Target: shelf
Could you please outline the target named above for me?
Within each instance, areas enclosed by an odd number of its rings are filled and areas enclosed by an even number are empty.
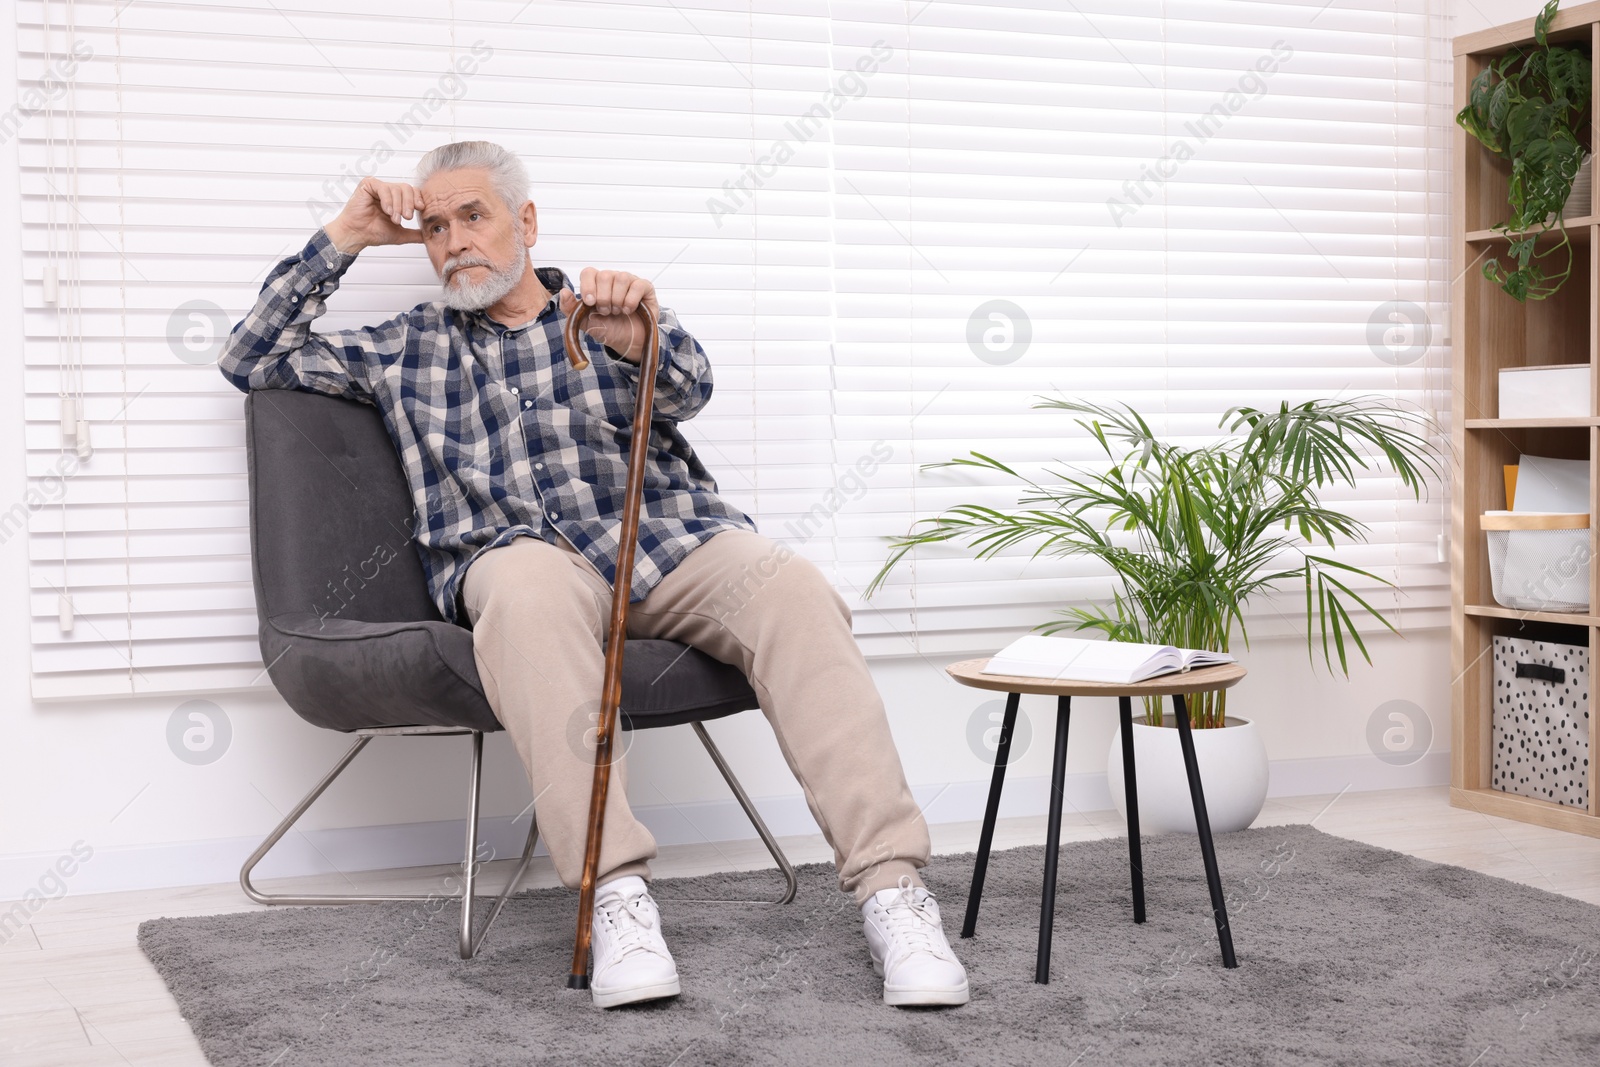
[[[1453,54],[1458,57],[1473,55],[1489,60],[1502,55],[1512,46],[1533,44],[1534,40],[1534,18],[1530,17],[1457,36],[1452,41]],[[1592,2],[1570,6],[1564,6],[1557,12],[1548,29],[1548,40],[1554,44],[1581,46],[1590,43],[1591,25],[1600,15],[1600,6]]]
[[[1589,614],[1579,614],[1512,609],[1497,605],[1466,605],[1463,609],[1464,613],[1471,616],[1498,618],[1579,626],[1600,626],[1600,616]]]
[[[1562,227],[1573,244],[1545,265],[1548,271],[1570,270],[1558,290],[1539,300],[1516,301],[1482,271],[1483,262],[1498,256],[1504,268],[1511,236],[1486,227],[1509,216],[1510,163],[1459,128],[1452,130],[1451,408],[1455,456],[1452,465],[1452,587],[1455,605],[1451,621],[1451,804],[1494,816],[1600,838],[1600,714],[1587,722],[1590,763],[1583,769],[1589,804],[1578,808],[1494,789],[1496,658],[1490,654],[1494,638],[1515,637],[1588,646],[1593,665],[1600,670],[1600,561],[1589,566],[1588,605],[1580,612],[1517,610],[1494,602],[1488,538],[1481,533],[1481,514],[1506,506],[1504,468],[1526,455],[1600,462],[1600,280],[1600,194],[1586,204],[1579,200],[1554,234],[1539,230],[1538,252],[1555,248]],[[1549,411],[1586,409],[1592,414],[1578,417],[1484,418],[1500,410],[1500,371],[1559,363],[1586,363],[1591,369],[1589,392]],[[1532,41],[1533,18],[1454,38],[1453,109],[1465,108],[1472,81],[1511,48]],[[1600,2],[1563,6],[1551,27],[1549,41],[1578,48],[1600,88]],[[1600,530],[1574,539],[1570,556],[1549,560],[1550,566],[1575,566],[1600,553]],[[1600,96],[1597,92],[1576,135],[1586,149],[1600,145]],[[1600,512],[1600,463],[1590,462],[1587,510]],[[1584,593],[1574,590],[1564,602],[1584,601]],[[1563,582],[1576,576],[1565,570],[1558,572]]]
[[[1596,216],[1582,216],[1565,220],[1569,238],[1575,244],[1585,244],[1589,242],[1591,234],[1590,227],[1600,221]],[[1467,231],[1463,238],[1470,243],[1502,242],[1510,238],[1493,229]],[[1554,229],[1542,235],[1553,241],[1557,239],[1560,230]],[[1526,236],[1526,232],[1515,236]]]
[[[1463,420],[1464,428],[1470,430],[1484,430],[1530,428],[1586,428],[1600,426],[1600,417],[1564,417],[1560,418],[1529,418],[1507,419],[1471,418]]]

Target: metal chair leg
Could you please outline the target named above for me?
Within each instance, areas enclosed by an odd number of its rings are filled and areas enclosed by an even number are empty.
[[[251,873],[268,852],[281,840],[304,813],[326,790],[371,740],[371,736],[359,736],[354,744],[333,767],[280,822],[245,862],[240,871],[240,884],[246,895],[258,903],[300,905],[386,902],[397,898],[383,896],[340,895],[336,894],[312,895],[273,894],[260,891],[252,884]],[[426,896],[414,895],[405,899],[430,899]]]
[[[784,893],[776,899],[762,898],[693,898],[673,899],[673,904],[715,903],[789,904],[797,894],[798,880],[793,867],[753,804],[724,757],[700,721],[690,723],[710,757],[720,772],[783,874],[786,884]]]
[[[1182,695],[1174,695],[1180,740],[1192,801],[1222,955],[1225,967],[1233,969],[1237,966],[1215,852],[1191,732],[1191,723],[1185,699]]]
[[[997,745],[995,760],[964,921],[960,936],[965,939],[974,936],[975,929],[999,805],[1021,693],[1009,693]]]
[[[1145,922],[1145,902],[1137,792],[1134,742],[1130,697],[1122,696],[1119,700],[1120,722],[1124,776],[1134,921],[1139,924]]]
[[[1035,981],[1040,984],[1048,984],[1054,917],[1062,808],[1064,796],[1064,782],[1070,712],[1070,696],[1058,696],[1058,706],[1047,834],[1045,846],[1045,860]]]
[[[477,935],[468,942],[463,942],[462,959],[471,959],[477,954],[487,934],[508,900],[515,891],[531,864],[538,837],[538,825],[536,816],[530,815],[530,827],[520,862],[502,889]],[[463,926],[464,932],[470,930],[471,922],[470,914],[475,898],[469,897],[464,901]]]
[[[488,931],[529,866],[537,839],[537,819],[533,817],[522,859],[475,938],[471,934],[476,868],[477,821],[481,774],[482,732],[463,728],[391,728],[359,731],[355,743],[273,830],[245,862],[240,871],[240,887],[251,900],[268,905],[339,905],[438,900],[439,893],[378,895],[354,894],[281,894],[264,892],[253,885],[252,871],[375,736],[452,736],[469,733],[473,740],[464,890],[460,895],[463,907],[460,951],[464,959],[475,955]]]
[[[482,733],[473,732],[471,746],[471,759],[465,855],[463,866],[463,883],[459,938],[459,952],[462,959],[469,959],[473,956],[472,935],[472,919],[474,892],[478,862],[476,855],[479,805],[481,789]]]

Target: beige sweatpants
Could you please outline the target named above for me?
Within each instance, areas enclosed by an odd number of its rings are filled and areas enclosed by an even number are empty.
[[[820,829],[833,849],[840,887],[859,903],[908,874],[915,886],[932,850],[927,827],[909,789],[879,695],[851,630],[850,608],[814,564],[761,533],[728,528],[695,547],[628,615],[628,637],[674,639],[744,671]],[[532,537],[520,537],[473,560],[464,582],[463,605],[473,628],[475,657],[490,705],[512,739],[530,778],[540,832],[564,886],[577,888],[581,877],[594,768],[594,746],[612,594],[610,583],[564,538],[557,547]],[[619,730],[613,740],[613,758],[596,884],[629,873],[649,878],[648,861],[658,855],[654,836],[633,816],[626,798],[628,734]]]

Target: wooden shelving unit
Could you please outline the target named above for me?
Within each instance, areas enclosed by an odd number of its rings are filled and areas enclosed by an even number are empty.
[[[1600,181],[1595,184],[1597,199],[1583,216],[1566,220],[1574,247],[1572,273],[1558,293],[1546,300],[1518,303],[1481,275],[1482,259],[1505,241],[1490,228],[1508,216],[1509,166],[1456,126],[1454,130],[1454,166],[1452,324],[1454,385],[1452,438],[1458,461],[1454,483],[1452,527],[1452,804],[1489,814],[1600,837],[1600,705],[1590,714],[1589,808],[1582,809],[1492,789],[1492,641],[1495,636],[1515,636],[1600,647],[1600,564],[1591,566],[1590,614],[1521,611],[1500,607],[1492,598],[1486,539],[1477,519],[1482,512],[1506,507],[1502,468],[1524,454],[1571,458],[1600,457],[1600,396],[1591,395],[1589,419],[1498,419],[1498,371],[1505,367],[1590,362],[1595,390],[1600,387]],[[1465,106],[1471,80],[1513,45],[1533,42],[1532,18],[1454,39],[1454,112]],[[1560,10],[1550,33],[1551,42],[1584,48],[1593,64],[1600,52],[1600,1]],[[1599,464],[1591,464],[1590,514],[1600,516]],[[1586,147],[1594,148],[1596,101],[1591,101]],[[1591,523],[1589,556],[1597,556],[1597,526]]]

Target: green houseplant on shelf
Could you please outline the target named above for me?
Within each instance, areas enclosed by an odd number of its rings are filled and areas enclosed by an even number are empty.
[[[1097,444],[1104,462],[1049,473],[1057,480],[1042,485],[995,458],[976,452],[922,469],[955,466],[1001,474],[1026,486],[1015,511],[968,503],[915,523],[904,537],[892,538],[892,552],[865,592],[870,599],[902,557],[920,545],[965,541],[985,559],[1015,545],[1038,542],[1033,554],[1092,557],[1108,569],[1115,585],[1110,603],[1067,607],[1036,629],[1048,634],[1064,630],[1097,631],[1109,638],[1230,652],[1236,637],[1248,645],[1245,606],[1276,589],[1303,588],[1308,655],[1348,675],[1352,651],[1371,661],[1354,617],[1363,611],[1394,632],[1391,621],[1351,585],[1358,580],[1391,585],[1386,579],[1317,551],[1317,542],[1365,541],[1367,526],[1322,502],[1322,490],[1339,483],[1353,486],[1362,473],[1387,469],[1419,500],[1429,479],[1443,474],[1432,419],[1376,395],[1312,401],[1271,411],[1237,406],[1218,423],[1230,432],[1207,445],[1181,445],[1161,440],[1135,409],[1045,397],[1033,407],[1068,411]],[[1249,726],[1234,743],[1259,753],[1259,767],[1247,777],[1225,757],[1201,761],[1242,779],[1240,809],[1248,809],[1258,779],[1259,793],[1239,829],[1254,819],[1265,796],[1266,756],[1252,725],[1226,713],[1226,690],[1187,698],[1196,737],[1236,733],[1220,727]],[[1141,798],[1160,781],[1184,783],[1177,745],[1157,699],[1147,700],[1143,725],[1160,738],[1135,731]],[[1145,767],[1145,745],[1170,745],[1176,771]],[[1179,790],[1166,828],[1194,828],[1186,792]],[[1113,797],[1122,803],[1120,753],[1115,740],[1108,764]],[[1146,814],[1141,799],[1141,818],[1155,833],[1164,827],[1159,811]],[[1237,823],[1218,802],[1212,825]],[[1203,775],[1210,806],[1212,775]]]
[[[1549,0],[1535,20],[1535,45],[1518,46],[1485,68],[1469,85],[1468,102],[1456,116],[1456,122],[1494,154],[1511,162],[1508,199],[1512,215],[1494,228],[1508,239],[1507,257],[1515,264],[1507,271],[1497,255],[1484,262],[1482,275],[1519,301],[1546,298],[1558,291],[1571,272],[1572,251],[1565,223],[1566,205],[1586,153],[1579,139],[1591,93],[1590,59],[1580,49],[1548,43],[1548,29],[1559,0]],[[1536,250],[1537,241],[1554,227],[1559,237],[1542,252]],[[1548,275],[1541,261],[1558,254],[1561,267]]]

